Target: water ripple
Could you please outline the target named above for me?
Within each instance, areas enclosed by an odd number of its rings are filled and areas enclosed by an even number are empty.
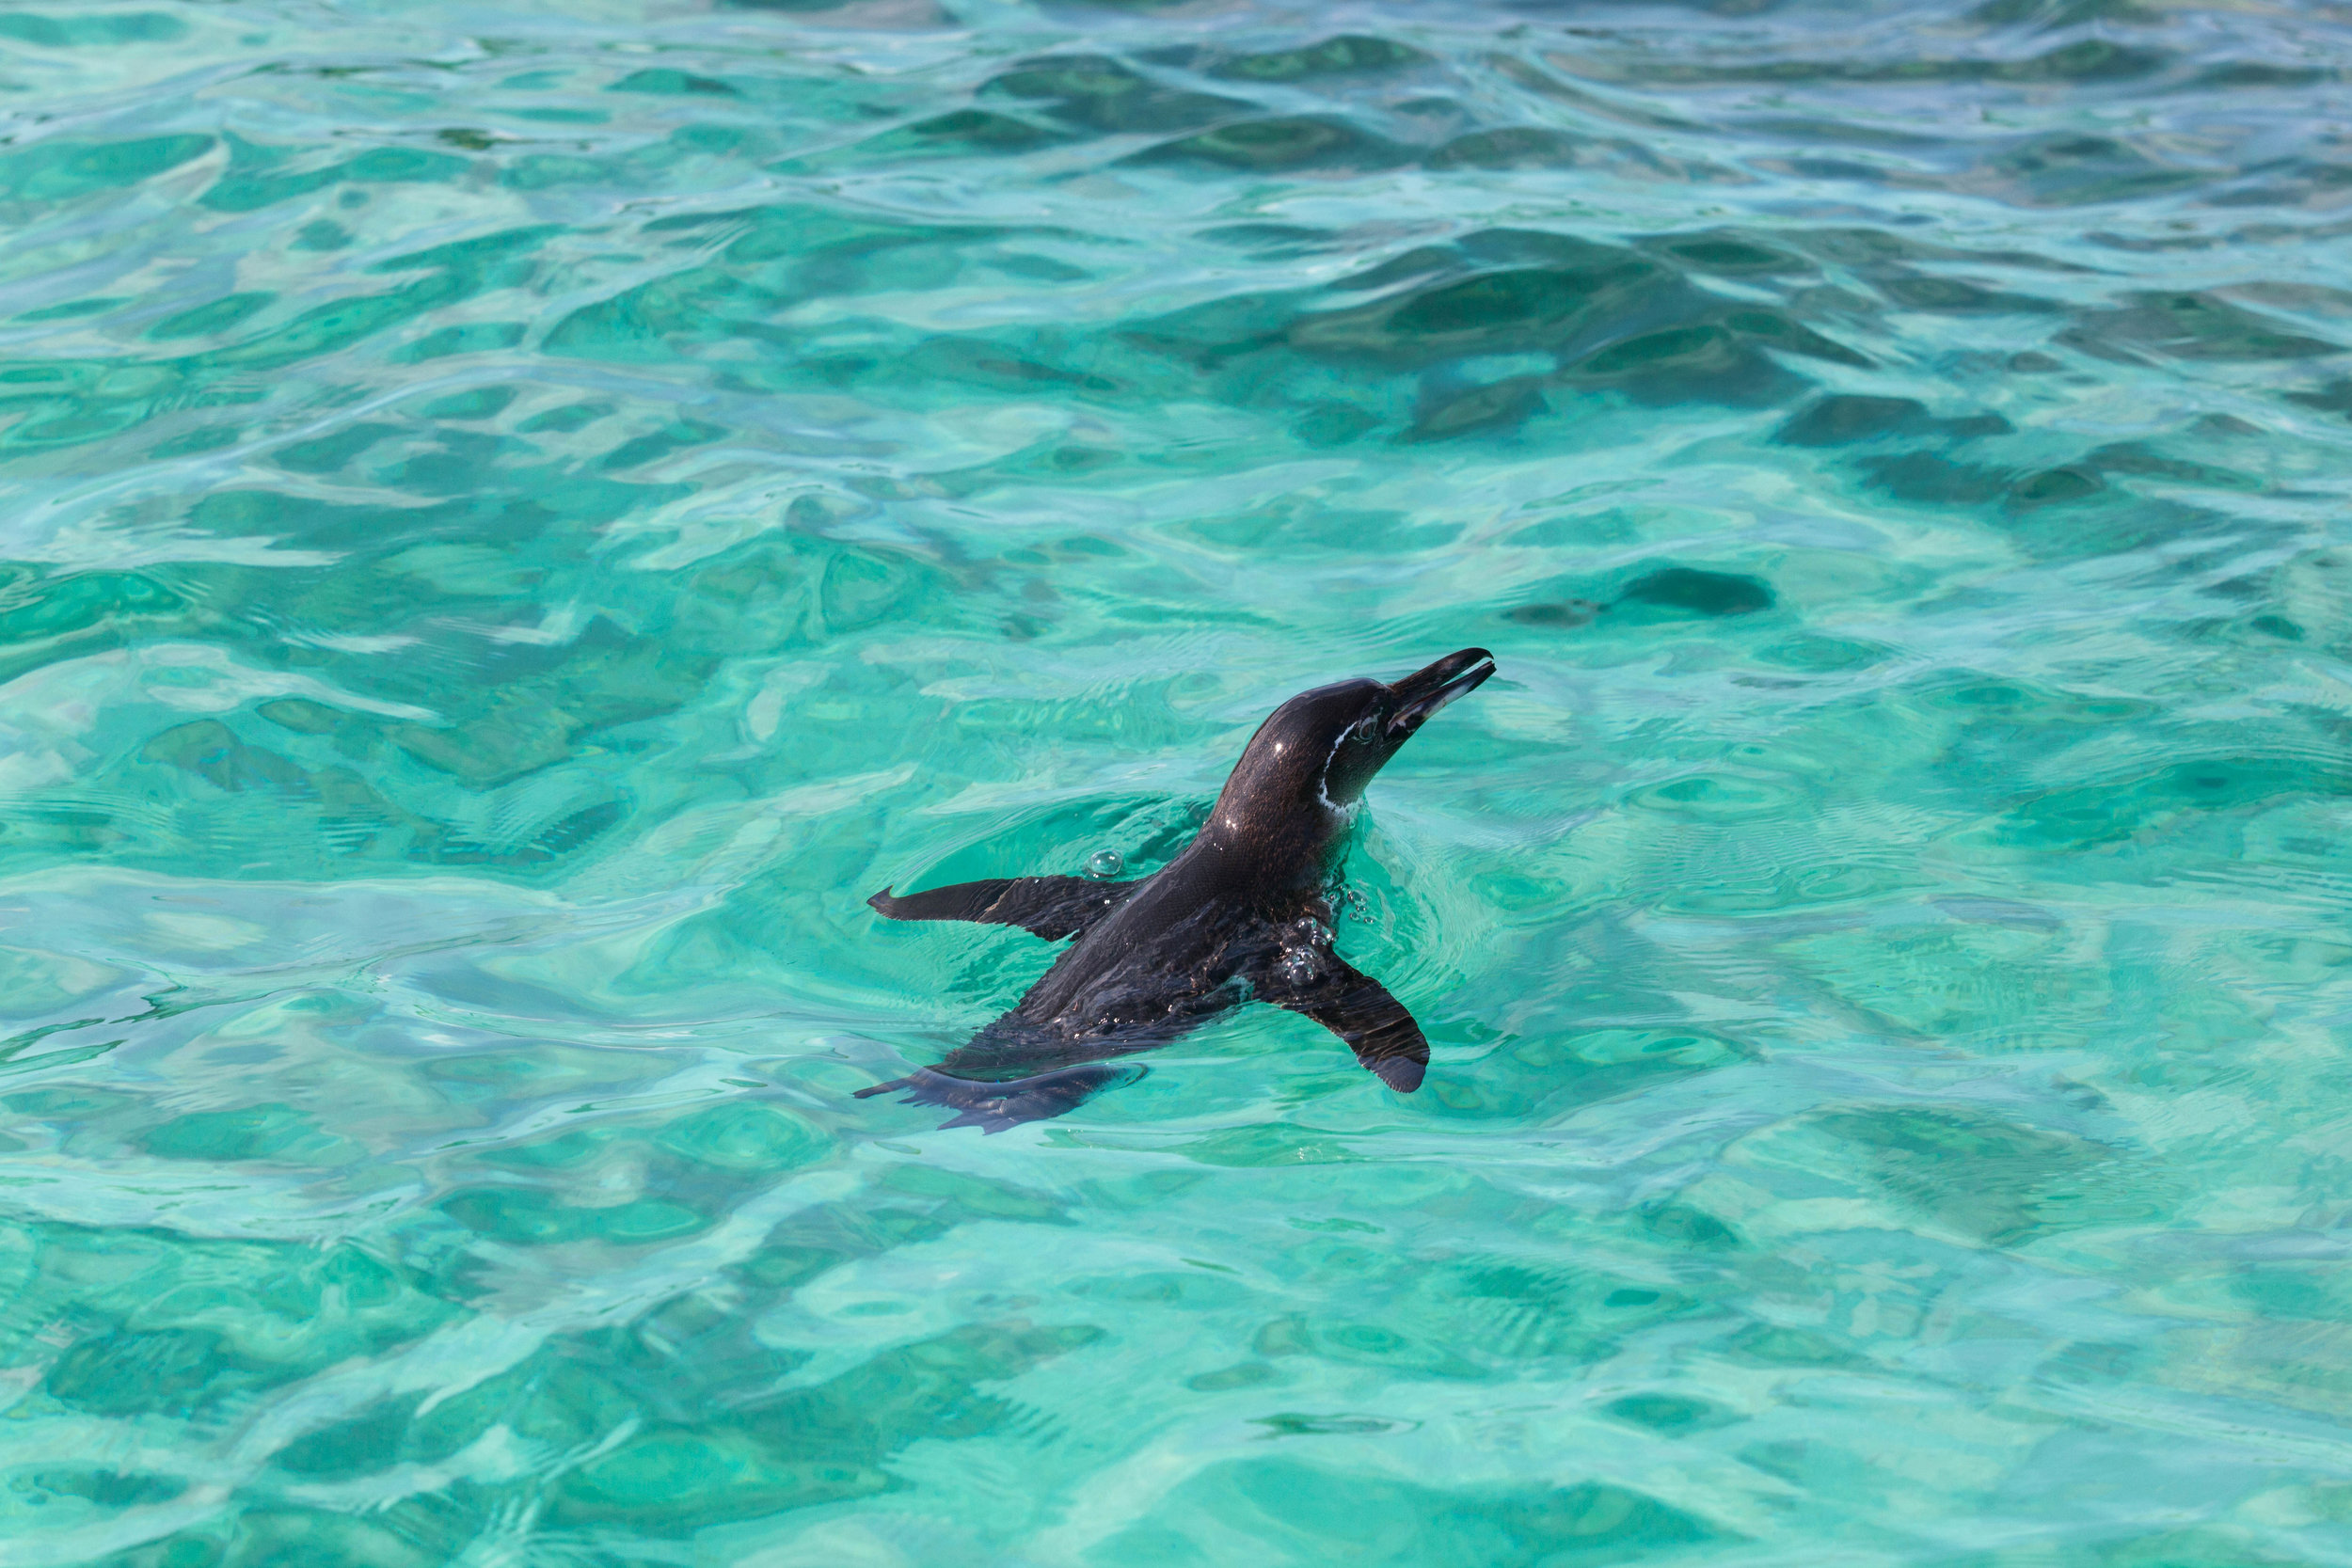
[[[2347,594],[2352,14],[2328,5],[1639,6],[540,0],[136,0],[0,13],[0,1358],[10,1370],[0,1558],[28,1564],[1589,1562],[1606,1561],[2339,1562],[2352,1461],[2343,1182]],[[1051,954],[1011,931],[881,926],[862,904],[880,886],[1167,862],[1264,711],[1303,686],[1490,646],[1502,674],[1420,736],[1373,788],[1339,944],[1420,1016],[1434,1059],[1418,1096],[1389,1095],[1305,1020],[1251,1008],[1149,1058],[1149,1075],[1059,1119],[988,1140],[853,1091],[947,1051],[1019,995]]]

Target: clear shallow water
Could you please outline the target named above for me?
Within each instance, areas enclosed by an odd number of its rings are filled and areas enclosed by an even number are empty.
[[[1,1101],[0,1561],[64,1564],[2328,1563],[2352,1560],[2346,892],[2352,152],[2342,7],[1608,8],[469,5],[63,5],[0,13],[0,735]],[[1295,689],[1481,643],[1503,674],[1427,729],[1374,786],[1342,950],[1416,1009],[1437,1049],[1426,1088],[1391,1096],[1308,1022],[1242,1011],[1067,1118],[986,1139],[852,1090],[943,1053],[1016,997],[1051,954],[1017,933],[878,922],[869,891],[1172,853],[1261,714]]]

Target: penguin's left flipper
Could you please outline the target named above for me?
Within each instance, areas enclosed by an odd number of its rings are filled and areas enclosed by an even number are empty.
[[[1074,936],[1120,904],[1137,884],[1061,876],[990,879],[898,896],[886,888],[867,900],[869,906],[889,918],[903,920],[956,920],[1017,926],[1050,941]]]
[[[854,1091],[859,1099],[904,1089],[904,1103],[952,1108],[960,1114],[941,1125],[942,1130],[978,1125],[986,1134],[1001,1132],[1024,1122],[1061,1116],[1102,1090],[1141,1080],[1148,1070],[1140,1064],[1104,1062],[1083,1063],[1018,1080],[995,1082],[963,1079],[925,1067],[905,1077]]]
[[[1261,990],[1262,998],[1322,1023],[1352,1048],[1359,1063],[1397,1092],[1411,1093],[1422,1085],[1429,1057],[1428,1045],[1412,1015],[1379,983],[1327,951],[1320,955],[1315,978],[1300,985]]]

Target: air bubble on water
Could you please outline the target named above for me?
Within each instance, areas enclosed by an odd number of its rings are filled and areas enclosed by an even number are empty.
[[[1341,901],[1344,908],[1343,918],[1359,924],[1369,925],[1375,923],[1369,897],[1359,889],[1349,888],[1343,893]]]
[[[1104,849],[1095,852],[1088,861],[1086,869],[1089,876],[1097,879],[1108,879],[1118,877],[1123,870],[1123,857],[1117,850]]]

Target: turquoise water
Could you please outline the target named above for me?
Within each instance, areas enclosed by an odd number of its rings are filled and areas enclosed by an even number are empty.
[[[140,1565],[946,1565],[2253,1564],[2352,1562],[2352,14],[2340,6],[2031,0],[1946,7],[1127,4],[64,0],[0,10],[0,1563]],[[1153,1055],[1144,1081],[995,1137],[854,1090],[938,1058],[1018,996],[1053,950],[1015,931],[879,921],[869,892],[1171,855],[1263,713],[1305,686],[1406,670],[1476,643],[1502,673],[1432,723],[1371,788],[1339,949],[1417,1012],[1435,1048],[1426,1087],[1392,1095],[1308,1021],[1255,1006]]]

